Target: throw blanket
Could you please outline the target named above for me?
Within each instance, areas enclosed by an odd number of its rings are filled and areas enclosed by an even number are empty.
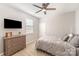
[[[62,41],[64,40],[59,39],[56,37],[50,37],[46,36],[41,38],[38,40],[37,40],[36,44],[36,48],[39,49],[40,49],[52,54],[52,55],[61,56],[75,56],[76,54],[76,48],[70,44],[66,42]]]

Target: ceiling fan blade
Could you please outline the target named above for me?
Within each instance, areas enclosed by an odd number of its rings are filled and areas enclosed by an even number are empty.
[[[46,8],[46,10],[56,10],[56,8]]]
[[[44,11],[45,16],[46,15],[46,11]]]
[[[38,13],[43,10],[40,10],[34,13]]]
[[[36,8],[44,9],[42,7],[38,6],[33,4],[33,6],[38,7]]]

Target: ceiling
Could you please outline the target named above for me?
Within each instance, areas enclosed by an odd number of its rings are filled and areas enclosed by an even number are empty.
[[[77,3],[49,3],[51,4],[47,7],[53,8],[51,7],[55,7],[57,9],[55,10],[49,10],[51,11],[48,10],[46,15],[44,15],[43,11],[42,11],[38,13],[34,13],[39,10],[40,10],[40,9],[32,5],[32,3],[14,3],[9,4],[10,6],[15,7],[15,8],[20,10],[26,13],[28,13],[36,17],[41,18],[47,15],[51,14],[55,14],[69,12],[74,11],[78,9],[79,8],[79,4]],[[37,6],[42,6],[42,4],[40,3],[33,3],[34,4],[39,5]]]

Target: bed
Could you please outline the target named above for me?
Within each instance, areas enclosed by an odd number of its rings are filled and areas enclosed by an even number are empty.
[[[56,37],[46,36],[45,36],[41,37],[41,38],[37,40],[36,45],[36,49],[39,49],[47,52],[53,55],[58,56],[75,56],[76,54],[76,48],[67,42],[65,42],[62,40]]]

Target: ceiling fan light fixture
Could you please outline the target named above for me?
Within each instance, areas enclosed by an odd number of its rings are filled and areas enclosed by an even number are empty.
[[[43,12],[47,10],[45,9],[42,10]]]
[[[38,8],[40,8],[40,10],[39,10],[35,13],[39,13],[39,12],[43,11],[46,16],[46,11],[49,10],[56,10],[56,8],[48,8],[49,3],[42,3],[42,6],[41,7],[37,5],[32,5]]]

